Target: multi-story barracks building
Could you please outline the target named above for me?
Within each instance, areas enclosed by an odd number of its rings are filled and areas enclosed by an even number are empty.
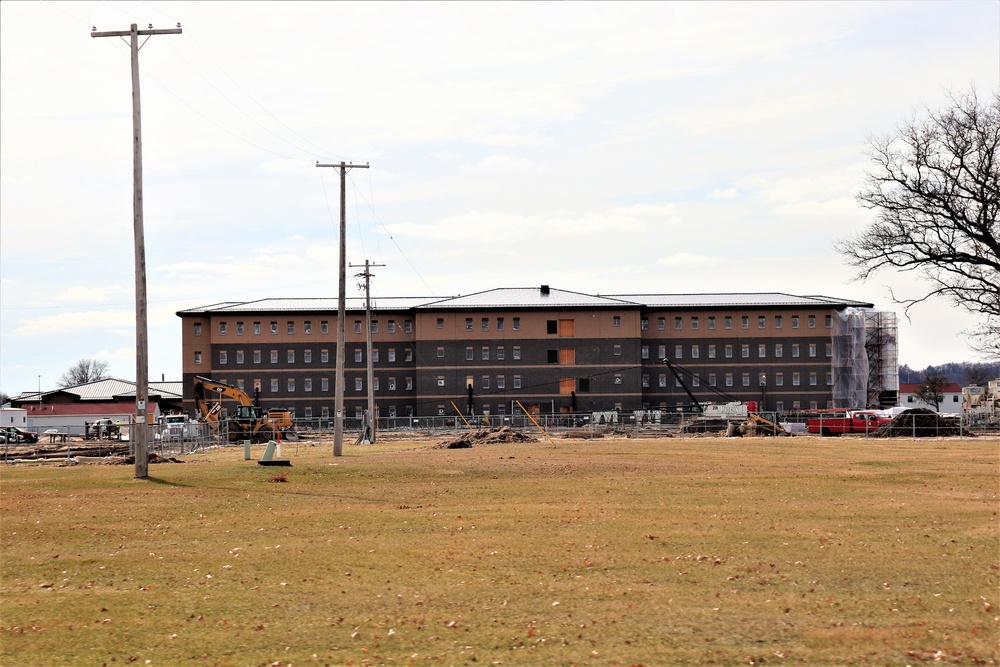
[[[462,413],[501,415],[519,412],[517,401],[531,412],[556,413],[651,409],[674,410],[698,404],[755,400],[761,410],[779,411],[895,405],[897,387],[895,314],[873,311],[873,304],[822,296],[799,296],[777,293],[739,294],[642,294],[592,295],[542,287],[503,288],[452,298],[385,298],[373,303],[370,323],[365,322],[364,298],[346,300],[345,417],[359,417],[367,407],[367,326],[371,326],[374,394],[379,417],[425,416]],[[226,302],[177,312],[182,321],[184,407],[195,415],[194,380],[196,374],[237,386],[265,406],[286,406],[296,418],[329,418],[334,412],[336,365],[337,299],[317,298]]]

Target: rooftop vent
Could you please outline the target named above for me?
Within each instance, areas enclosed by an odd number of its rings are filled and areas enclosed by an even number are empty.
[[[541,285],[540,290],[541,295],[546,296],[550,294],[550,290],[549,285],[543,285],[545,284]]]

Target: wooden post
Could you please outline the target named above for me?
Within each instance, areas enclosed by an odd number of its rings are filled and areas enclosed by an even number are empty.
[[[138,54],[139,46],[138,35],[180,34],[182,28],[153,30],[151,24],[148,30],[138,30],[136,24],[131,24],[129,31],[91,32],[92,37],[130,36],[132,92],[134,159],[133,170],[133,189],[136,343],[136,388],[135,427],[130,429],[135,463],[135,478],[148,478],[148,342],[146,280],[144,242],[140,95]]]

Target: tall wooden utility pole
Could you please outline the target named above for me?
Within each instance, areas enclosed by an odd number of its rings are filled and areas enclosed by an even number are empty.
[[[340,235],[339,258],[339,284],[335,389],[335,435],[333,456],[342,456],[343,438],[344,398],[345,335],[346,271],[346,172],[352,168],[369,168],[368,164],[363,165],[347,163],[342,161],[338,164],[326,164],[316,163],[316,167],[329,167],[339,170],[340,180]]]
[[[130,430],[130,436],[133,442],[136,478],[148,478],[148,351],[146,283],[143,218],[141,128],[138,51],[141,47],[137,37],[166,34],[182,34],[180,23],[173,29],[153,29],[151,23],[148,30],[138,30],[136,24],[131,24],[129,31],[92,32],[91,37],[130,37],[132,90],[134,162],[133,194],[136,328],[136,399],[135,424]]]
[[[367,344],[367,392],[368,408],[367,433],[363,433],[361,444],[366,444],[363,437],[367,436],[368,443],[374,443],[376,439],[376,418],[374,394],[374,381],[372,327],[370,289],[370,279],[372,275],[370,268],[386,266],[384,265],[370,264],[369,260],[365,260],[365,271],[357,276],[365,278],[365,293],[366,299],[365,304],[367,328],[366,340]],[[348,265],[352,268],[359,265]]]

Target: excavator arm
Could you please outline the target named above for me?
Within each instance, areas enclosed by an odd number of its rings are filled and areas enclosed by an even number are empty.
[[[252,405],[253,403],[249,396],[244,392],[236,387],[201,376],[195,376],[195,391],[196,399],[199,395],[204,396],[205,390],[215,391],[223,395],[238,401],[241,405],[248,406]]]

